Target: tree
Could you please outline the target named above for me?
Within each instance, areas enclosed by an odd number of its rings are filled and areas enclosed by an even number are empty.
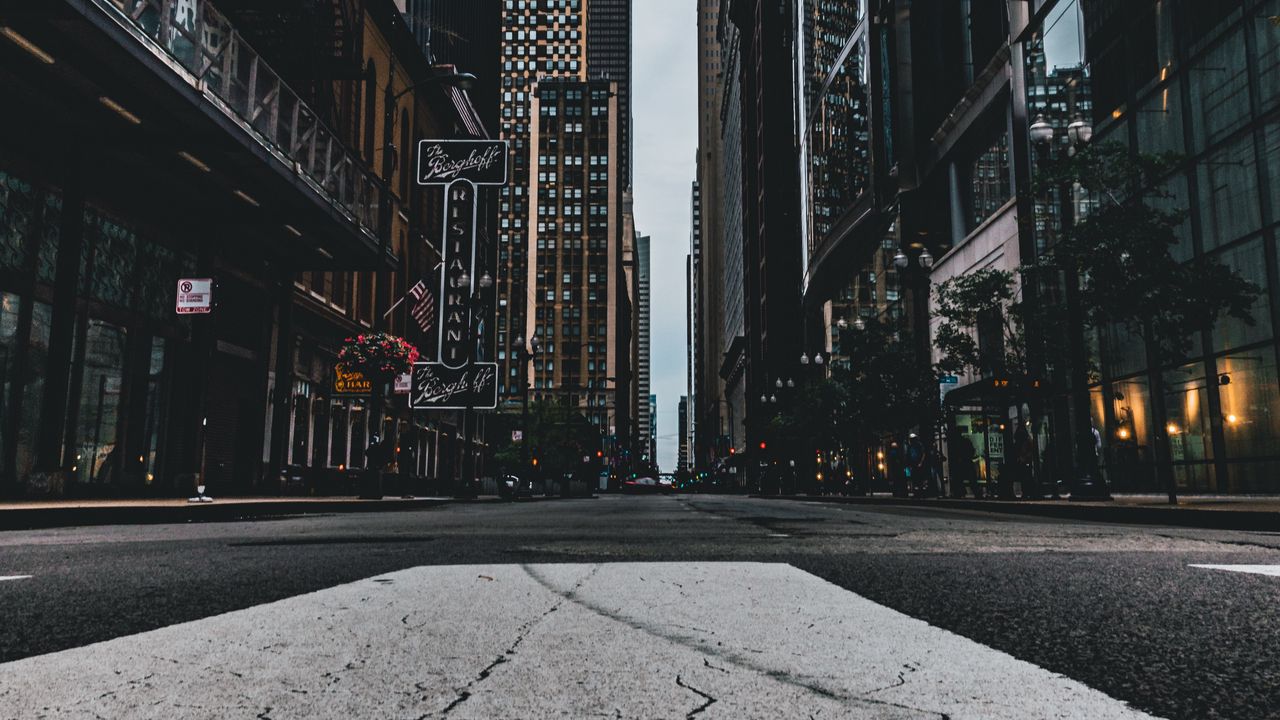
[[[1183,262],[1173,255],[1179,241],[1178,232],[1187,211],[1171,206],[1173,199],[1161,184],[1180,162],[1177,156],[1134,154],[1122,145],[1088,146],[1074,155],[1048,163],[1037,187],[1078,188],[1087,201],[1088,212],[1067,225],[1045,263],[1079,278],[1081,303],[1086,323],[1093,328],[1120,326],[1142,340],[1150,364],[1155,370],[1151,375],[1152,405],[1159,473],[1173,502],[1176,498],[1166,427],[1167,420],[1162,369],[1188,357],[1198,332],[1210,332],[1219,320],[1228,316],[1253,324],[1252,310],[1262,290],[1214,258],[1199,256]]]
[[[529,405],[528,426],[524,428],[521,442],[530,443],[530,461],[537,461],[536,472],[549,479],[559,479],[565,472],[576,470],[584,455],[594,458],[601,445],[600,431],[582,415],[564,403],[556,401],[531,401]],[[504,471],[523,476],[526,472],[521,467],[521,449],[519,443],[511,440],[511,430],[521,429],[522,415],[518,413],[498,413],[490,425],[495,434],[493,441],[493,457],[496,464]]]

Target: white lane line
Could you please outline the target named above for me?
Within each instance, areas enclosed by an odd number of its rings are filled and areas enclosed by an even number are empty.
[[[0,581],[8,581],[26,579],[34,577],[30,575],[13,575],[11,576],[0,576]]]
[[[1151,717],[1075,681],[885,607],[788,565],[760,563],[613,563],[420,567],[141,634],[1,665],[9,713],[17,717],[137,717],[145,707],[199,708],[201,716],[222,717],[270,708],[272,717],[340,718],[450,715],[450,719],[585,717],[687,717],[715,720],[814,716],[882,720],[936,720],[941,717],[1005,720],[1074,717],[1096,720],[1137,720]]]
[[[1203,564],[1193,564],[1188,567],[1257,574],[1280,577],[1280,565],[1225,565]]]

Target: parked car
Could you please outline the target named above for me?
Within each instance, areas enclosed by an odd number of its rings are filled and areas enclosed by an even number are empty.
[[[499,496],[507,499],[530,498],[535,495],[534,484],[531,479],[522,479],[513,475],[505,475],[500,478],[498,485]]]

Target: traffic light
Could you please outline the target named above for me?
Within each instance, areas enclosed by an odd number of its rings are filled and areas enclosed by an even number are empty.
[[[532,459],[532,466],[537,467],[539,462],[537,458],[536,457]]]
[[[759,443],[759,446],[762,451],[767,449],[767,444],[764,440]]]

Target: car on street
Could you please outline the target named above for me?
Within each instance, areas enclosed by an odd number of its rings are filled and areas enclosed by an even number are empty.
[[[500,478],[498,485],[499,496],[506,499],[530,498],[535,495],[533,479],[523,479],[514,475],[505,475]]]

